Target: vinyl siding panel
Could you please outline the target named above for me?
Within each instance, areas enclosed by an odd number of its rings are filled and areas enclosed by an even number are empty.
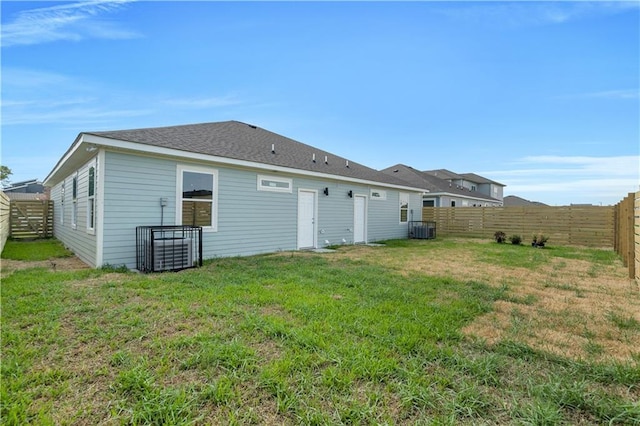
[[[103,240],[103,264],[124,265],[134,269],[136,261],[136,227],[143,225],[175,224],[176,165],[175,161],[115,152],[105,152],[104,213],[102,221],[104,227]],[[162,197],[168,198],[168,205],[162,209],[160,203]]]
[[[203,232],[203,258],[210,258],[248,255],[297,249],[298,188],[317,190],[317,240],[319,248],[329,244],[353,243],[354,199],[347,196],[348,191],[367,196],[368,241],[407,237],[407,224],[399,224],[398,190],[385,189],[388,199],[372,201],[369,196],[372,186],[351,184],[333,180],[314,179],[293,174],[276,173],[205,163],[188,163],[172,159],[142,156],[119,152],[105,152],[103,263],[136,267],[135,226],[161,224],[160,198],[166,197],[169,203],[164,209],[164,225],[176,225],[176,209],[180,207],[176,189],[178,166],[195,166],[217,172],[217,198],[213,213],[217,215],[217,230]],[[283,192],[259,191],[257,187],[258,174],[291,179],[293,183],[291,193]],[[421,213],[420,194],[416,193],[411,197],[410,208]],[[325,187],[329,188],[329,197],[322,194]]]
[[[88,178],[88,170],[90,165],[94,165],[94,158],[77,170],[77,197],[76,201],[77,207],[77,217],[75,230],[72,224],[73,194],[72,185],[72,180],[76,173],[68,176],[63,181],[65,186],[64,199],[64,203],[62,200],[62,181],[51,189],[51,198],[54,202],[54,236],[59,240],[79,258],[86,263],[92,266],[96,266],[96,252],[97,248],[96,241],[96,236],[87,232]]]

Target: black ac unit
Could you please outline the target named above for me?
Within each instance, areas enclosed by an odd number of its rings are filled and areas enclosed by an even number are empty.
[[[175,271],[194,267],[202,265],[202,228],[193,226],[137,226],[136,232],[137,260],[136,258],[137,269],[142,272],[152,272]]]

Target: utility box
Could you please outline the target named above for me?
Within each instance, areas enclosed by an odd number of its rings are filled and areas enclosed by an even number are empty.
[[[136,231],[136,267],[141,272],[152,272],[175,271],[202,266],[202,227],[192,226],[137,226]]]
[[[432,221],[410,221],[408,226],[409,230],[408,237],[410,239],[436,239],[436,222]]]

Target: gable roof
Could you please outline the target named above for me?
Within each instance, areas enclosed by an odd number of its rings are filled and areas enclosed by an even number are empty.
[[[449,180],[464,179],[464,177],[458,174],[446,169],[438,169],[434,170],[426,170],[422,172],[436,177],[440,179]]]
[[[470,182],[482,184],[493,184],[501,186],[507,186],[505,185],[500,183],[481,176],[474,173],[464,173],[460,175],[466,180]]]
[[[408,182],[413,186],[417,186],[435,194],[444,193],[470,198],[495,202],[500,201],[477,191],[471,191],[453,184],[448,181],[425,172],[422,172],[402,164],[398,164],[382,170],[383,173],[393,175]]]
[[[287,169],[289,172],[304,171],[322,175],[326,177],[337,176],[344,178],[375,182],[416,190],[420,188],[407,188],[407,183],[397,178],[331,153],[252,125],[236,121],[219,122],[113,131],[97,131],[80,133],[73,145],[89,141],[93,144],[108,146],[120,146],[119,142],[127,142],[129,149],[152,152],[160,149],[178,156],[195,154],[222,159],[238,160],[246,165],[264,165]],[[49,184],[55,181],[53,177],[64,162],[64,156],[45,181]],[[71,156],[72,146],[65,156]]]
[[[531,201],[514,195],[508,195],[510,196],[505,196],[503,200],[504,206],[547,206],[547,204],[535,201]]]

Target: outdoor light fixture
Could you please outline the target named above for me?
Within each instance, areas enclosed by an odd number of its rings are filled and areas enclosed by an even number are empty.
[[[327,187],[325,187],[323,191],[324,195],[327,196],[329,195],[329,188]]]
[[[353,191],[351,190],[349,190],[347,194],[349,198],[353,198]]]
[[[97,146],[91,145],[85,148],[87,152],[93,152],[97,150],[99,148],[95,147]]]

